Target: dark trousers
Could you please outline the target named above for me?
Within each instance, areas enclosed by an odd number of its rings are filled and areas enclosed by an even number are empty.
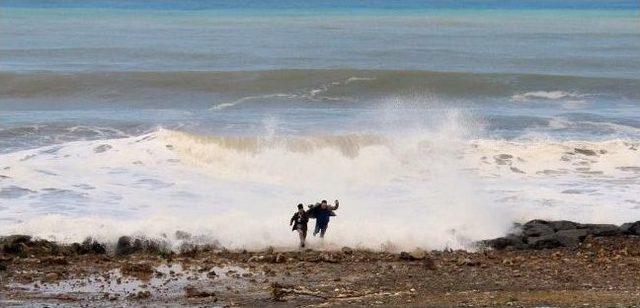
[[[317,220],[315,225],[314,236],[319,233],[320,233],[320,237],[323,238],[327,230],[328,226],[328,221]]]

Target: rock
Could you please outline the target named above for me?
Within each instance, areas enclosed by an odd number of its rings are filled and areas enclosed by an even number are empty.
[[[565,220],[561,220],[559,221],[549,221],[549,226],[553,228],[555,232],[556,231],[567,230],[571,230],[576,229],[580,227],[580,224],[570,221]]]
[[[548,249],[557,248],[563,246],[561,242],[555,234],[549,234],[540,236],[532,237],[528,237],[527,240],[528,246],[533,249]]]
[[[142,249],[140,248],[142,247],[137,247],[136,243],[135,242],[131,237],[127,236],[123,236],[118,239],[118,240],[115,251],[116,255],[121,256],[132,254]]]
[[[0,242],[4,244],[6,243],[14,245],[20,243],[27,243],[31,241],[32,237],[27,235],[11,235],[4,237],[0,238]]]
[[[426,258],[427,254],[424,250],[420,249],[416,249],[409,253],[412,259],[417,260],[422,260]]]
[[[436,269],[436,265],[434,260],[430,257],[429,256],[427,252],[421,249],[415,249],[414,251],[410,252],[401,252],[399,256],[401,260],[412,261],[422,261],[422,262],[426,268],[432,270]]]
[[[631,223],[627,223],[623,224],[620,228],[620,231],[625,234],[636,235],[640,235],[640,221],[638,221]]]
[[[572,248],[576,247],[585,239],[588,234],[588,231],[584,229],[575,229],[571,230],[561,230],[555,233],[555,236],[562,245],[562,246]]]
[[[10,254],[21,254],[25,251],[26,244],[31,242],[31,236],[25,235],[13,235],[0,238],[0,247],[2,252]]]
[[[276,261],[276,255],[272,254],[267,254],[269,255],[264,256],[263,261],[266,262],[271,263],[275,263]]]
[[[549,249],[561,247],[567,247],[572,248],[578,246],[586,237],[589,233],[588,230],[582,229],[576,229],[572,230],[562,230],[555,233],[541,236],[537,237],[530,237],[526,239],[530,248],[535,249]]]
[[[352,255],[353,253],[353,249],[349,247],[342,247],[341,251],[343,251],[341,252],[347,255]]]
[[[275,263],[282,263],[286,262],[286,257],[280,253],[278,253],[275,259]]]
[[[549,225],[549,222],[542,220],[533,220],[526,223],[522,226],[522,234],[526,237],[538,237],[548,235],[554,233],[554,229]]]
[[[612,224],[585,224],[581,226],[582,229],[586,229],[589,233],[590,234],[594,236],[613,236],[620,235],[623,233],[621,229],[617,226]]]
[[[81,244],[75,243],[71,244],[72,249],[78,254],[82,255],[91,253],[96,254],[106,254],[106,249],[104,245],[89,237],[84,240]]]
[[[486,245],[496,250],[503,250],[509,248],[520,250],[521,249],[526,249],[527,247],[526,243],[524,242],[524,238],[521,236],[511,234],[506,236],[482,242]]]

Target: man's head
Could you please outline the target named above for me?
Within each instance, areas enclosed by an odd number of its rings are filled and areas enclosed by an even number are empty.
[[[303,208],[303,204],[298,204],[297,206],[298,210],[303,210],[304,206]]]
[[[328,204],[326,200],[322,200],[321,205],[321,207],[324,208],[322,209],[327,208]]]

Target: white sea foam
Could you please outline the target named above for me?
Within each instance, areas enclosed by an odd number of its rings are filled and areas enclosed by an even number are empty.
[[[577,93],[561,91],[532,91],[513,95],[511,98],[513,101],[520,102],[526,102],[532,100],[566,100],[572,103],[576,104],[579,102],[583,102],[582,98],[585,96]]]
[[[0,174],[7,176],[0,183],[0,189],[28,189],[18,197],[7,193],[0,234],[25,233],[67,241],[79,240],[89,235],[110,241],[123,234],[158,236],[184,230],[210,239],[232,248],[261,248],[269,245],[293,247],[296,239],[287,226],[289,216],[298,202],[312,203],[322,199],[340,199],[342,204],[331,224],[327,244],[334,246],[347,245],[374,248],[391,245],[398,248],[469,248],[469,242],[504,234],[513,220],[533,218],[564,218],[598,222],[618,222],[628,219],[629,211],[639,187],[640,159],[638,142],[623,140],[596,142],[539,140],[518,142],[501,140],[469,138],[476,126],[456,113],[450,113],[432,130],[406,128],[401,134],[357,134],[314,136],[280,136],[275,129],[262,136],[248,137],[204,136],[162,129],[150,134],[129,138],[65,143],[54,151],[43,148],[0,155]]]

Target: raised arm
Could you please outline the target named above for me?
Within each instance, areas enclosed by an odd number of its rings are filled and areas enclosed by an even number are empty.
[[[339,207],[339,201],[337,200],[335,200],[335,205],[329,208],[332,210],[337,210]]]

